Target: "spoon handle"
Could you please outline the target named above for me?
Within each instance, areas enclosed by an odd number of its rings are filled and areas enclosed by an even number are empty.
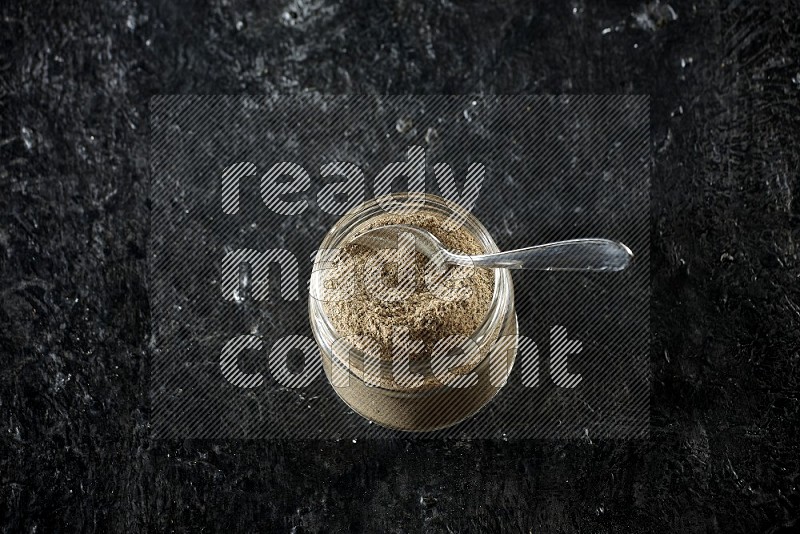
[[[628,267],[633,257],[631,250],[624,244],[610,240],[589,238],[591,239],[578,239],[556,242],[515,250],[482,255],[466,256],[460,255],[452,259],[452,263],[488,268],[527,269],[561,271],[621,271]]]

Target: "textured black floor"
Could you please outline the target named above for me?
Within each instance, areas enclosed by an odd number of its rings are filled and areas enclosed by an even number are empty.
[[[261,6],[234,0],[184,2],[115,2],[3,2],[0,106],[0,526],[7,532],[200,530],[456,532],[470,530],[521,532],[619,531],[790,532],[800,516],[800,468],[798,378],[800,363],[800,176],[800,9],[794,1],[659,2],[509,2],[494,8],[483,2],[357,2],[348,7],[310,0]],[[644,93],[652,95],[653,189],[652,193],[653,347],[652,434],[646,442],[339,442],[155,442],[148,440],[148,346],[150,326],[145,255],[148,232],[148,98],[155,93],[291,92],[309,89],[325,92],[424,93]]]

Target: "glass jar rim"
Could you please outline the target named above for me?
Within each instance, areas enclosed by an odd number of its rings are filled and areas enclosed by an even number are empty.
[[[497,245],[483,224],[469,211],[455,202],[435,194],[427,193],[408,192],[395,193],[368,200],[352,208],[339,219],[326,234],[315,256],[310,282],[309,309],[312,331],[319,344],[328,348],[331,352],[331,364],[339,365],[348,375],[362,381],[362,377],[355,373],[351,367],[340,361],[331,348],[339,338],[335,329],[324,310],[321,300],[314,298],[314,294],[321,294],[322,276],[323,269],[317,268],[322,259],[320,255],[323,251],[340,248],[343,241],[354,234],[356,230],[378,215],[391,212],[383,207],[389,203],[401,204],[410,210],[431,209],[447,216],[455,215],[459,225],[464,228],[478,240],[485,253],[499,252]],[[513,302],[513,288],[510,275],[507,269],[495,269],[492,298],[486,314],[475,331],[469,338],[480,347],[504,320],[504,311],[508,309],[509,301]],[[408,391],[376,385],[373,388],[395,394],[411,394],[418,395],[427,390]],[[343,350],[350,355],[352,350],[363,357],[363,351],[350,344]],[[477,367],[487,356],[484,356],[471,363],[471,370]]]

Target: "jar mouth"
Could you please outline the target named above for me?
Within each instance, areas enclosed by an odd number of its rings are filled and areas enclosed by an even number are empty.
[[[391,202],[405,210],[423,210],[432,211],[446,217],[457,216],[458,224],[479,241],[483,253],[499,252],[499,248],[483,224],[467,210],[454,202],[434,194],[426,193],[407,192],[392,194],[369,200],[351,209],[337,221],[324,238],[315,257],[310,283],[311,288],[322,288],[322,274],[325,270],[316,268],[323,259],[320,255],[322,251],[341,248],[346,241],[354,236],[376,216],[388,213],[383,207],[386,202]],[[498,325],[502,323],[509,299],[513,299],[513,290],[508,269],[494,269],[494,281],[492,297],[487,311],[477,329],[468,337],[480,347],[497,333]],[[321,292],[310,291],[309,310],[313,333],[321,346],[331,347],[340,337],[324,310],[323,302],[312,296]],[[343,371],[362,381],[352,368],[333,355],[331,363],[341,366]],[[373,385],[374,389],[395,393],[425,392],[423,390],[405,390]],[[349,343],[344,350],[356,359],[363,358],[363,352]],[[470,370],[478,365],[485,355],[470,363]]]

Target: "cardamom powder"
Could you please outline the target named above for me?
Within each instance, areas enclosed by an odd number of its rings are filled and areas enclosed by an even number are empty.
[[[439,285],[431,286],[429,259],[419,252],[414,252],[413,289],[402,299],[388,301],[370,290],[370,285],[364,282],[367,276],[379,276],[386,288],[398,285],[398,265],[387,261],[381,273],[365,273],[365,268],[378,251],[359,244],[349,243],[340,250],[323,276],[323,308],[332,325],[341,336],[366,336],[378,346],[381,359],[391,361],[393,357],[406,357],[412,360],[427,360],[437,342],[446,337],[455,335],[472,336],[487,316],[494,292],[494,271],[486,269],[467,267],[448,267],[440,274]],[[382,214],[358,228],[358,232],[390,224],[407,224],[425,229],[436,237],[451,251],[469,254],[478,254],[486,252],[478,239],[462,227],[447,227],[445,216],[433,213],[415,213],[411,214]],[[419,350],[410,355],[397,347],[392,347],[393,333],[407,327],[408,334]],[[458,298],[442,298],[442,289],[448,291]],[[365,349],[356,342],[357,348]]]

